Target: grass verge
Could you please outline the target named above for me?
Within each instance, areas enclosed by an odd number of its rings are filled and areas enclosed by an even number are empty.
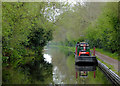
[[[103,54],[117,60],[120,61],[120,59],[117,53],[111,53],[102,49],[96,48],[95,50],[101,53],[102,54]],[[93,50],[92,48],[91,50]]]
[[[97,57],[96,56],[97,60],[98,60],[102,63],[104,64],[110,69],[118,75],[118,71],[116,70],[115,70],[114,66],[107,63]]]

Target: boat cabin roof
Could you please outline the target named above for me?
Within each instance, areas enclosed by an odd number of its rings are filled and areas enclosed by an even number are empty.
[[[80,42],[80,46],[84,46],[84,44],[87,46],[89,46],[89,44],[84,42]]]

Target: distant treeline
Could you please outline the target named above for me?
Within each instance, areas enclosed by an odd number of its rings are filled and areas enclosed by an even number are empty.
[[[120,54],[120,26],[119,9],[120,3],[116,2],[110,2],[100,3],[98,2],[94,3],[90,2],[92,3],[85,3],[85,6],[82,6],[78,4],[72,8],[75,11],[69,10],[61,15],[60,16],[62,17],[58,23],[57,21],[58,28],[55,33],[55,38],[56,38],[54,42],[59,41],[60,41],[61,44],[71,46],[75,46],[76,42],[79,41],[81,42],[84,41],[89,43],[91,48],[95,47],[103,49],[113,53],[117,52],[116,53]]]

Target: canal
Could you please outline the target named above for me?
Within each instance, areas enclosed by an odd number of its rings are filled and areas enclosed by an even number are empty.
[[[101,71],[98,67],[94,65],[90,65],[88,64],[84,66],[75,65],[75,60],[74,53],[69,50],[56,47],[57,48],[49,48],[45,49],[44,54],[45,61],[47,61],[47,62],[52,64],[53,66],[53,83],[56,84],[111,84],[111,83]]]

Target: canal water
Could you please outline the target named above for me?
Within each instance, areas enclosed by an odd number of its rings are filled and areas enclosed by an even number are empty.
[[[69,51],[70,50],[59,48],[47,48],[49,49],[45,49],[44,54],[45,61],[47,61],[47,62],[52,64],[53,66],[53,83],[56,84],[111,84],[111,83],[101,71],[99,68],[94,65],[88,65],[90,64],[83,66],[75,65],[75,60],[74,53]]]

